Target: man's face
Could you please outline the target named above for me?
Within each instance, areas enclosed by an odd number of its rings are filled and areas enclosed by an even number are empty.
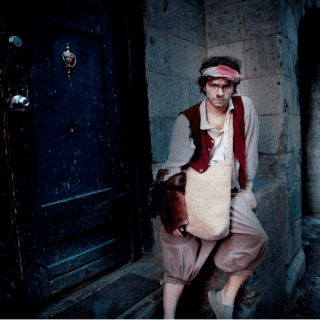
[[[206,95],[207,99],[212,106],[216,108],[222,108],[227,106],[232,95],[234,91],[234,86],[233,82],[230,81],[225,78],[210,78],[207,82],[205,87],[203,88],[206,93]]]

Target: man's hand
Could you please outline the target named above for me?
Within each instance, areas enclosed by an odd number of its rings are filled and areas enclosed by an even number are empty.
[[[255,197],[251,190],[250,191],[248,190],[243,190],[239,193],[242,194],[249,199],[252,211],[255,211],[258,205],[256,201]]]
[[[177,228],[172,232],[174,235],[181,237],[184,237],[183,232],[185,232],[185,226],[181,226]]]

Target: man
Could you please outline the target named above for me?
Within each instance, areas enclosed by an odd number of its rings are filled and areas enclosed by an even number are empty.
[[[198,82],[201,92],[205,95],[205,99],[200,103],[186,110],[179,115],[174,126],[168,159],[162,168],[166,173],[164,180],[168,180],[184,171],[187,166],[191,165],[195,168],[200,168],[199,163],[205,168],[198,169],[200,173],[216,163],[224,159],[225,148],[223,136],[227,134],[226,123],[229,119],[231,111],[234,115],[234,130],[240,134],[235,134],[233,144],[234,155],[232,160],[231,185],[232,193],[230,213],[230,232],[228,236],[220,240],[210,241],[198,238],[185,231],[185,226],[188,222],[185,216],[179,220],[179,216],[166,221],[160,216],[164,224],[160,233],[162,244],[165,268],[163,301],[164,305],[164,318],[174,318],[177,304],[185,284],[194,279],[214,247],[218,248],[214,256],[215,264],[230,276],[224,288],[218,292],[208,291],[209,301],[215,313],[217,318],[232,318],[234,300],[241,285],[260,263],[265,256],[268,240],[267,236],[253,212],[258,205],[252,192],[253,180],[257,169],[259,124],[257,114],[251,101],[248,97],[235,98],[236,89],[241,80],[240,69],[240,61],[230,57],[212,57],[203,61]],[[196,138],[202,135],[211,137],[212,147],[204,149],[203,140]],[[235,188],[238,182],[241,188],[240,192]],[[168,226],[168,221],[175,221],[174,225]],[[205,152],[208,152],[207,161],[204,157]]]

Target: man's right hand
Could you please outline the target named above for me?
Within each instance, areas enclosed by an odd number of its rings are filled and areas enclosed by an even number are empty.
[[[184,226],[181,226],[177,228],[171,233],[173,234],[180,237],[184,237],[183,233],[181,232],[185,232],[185,230]]]

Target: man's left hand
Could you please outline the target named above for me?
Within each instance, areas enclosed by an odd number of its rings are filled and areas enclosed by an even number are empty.
[[[255,211],[258,205],[256,201],[255,197],[252,191],[250,190],[243,190],[239,193],[242,194],[249,199],[252,211]]]

